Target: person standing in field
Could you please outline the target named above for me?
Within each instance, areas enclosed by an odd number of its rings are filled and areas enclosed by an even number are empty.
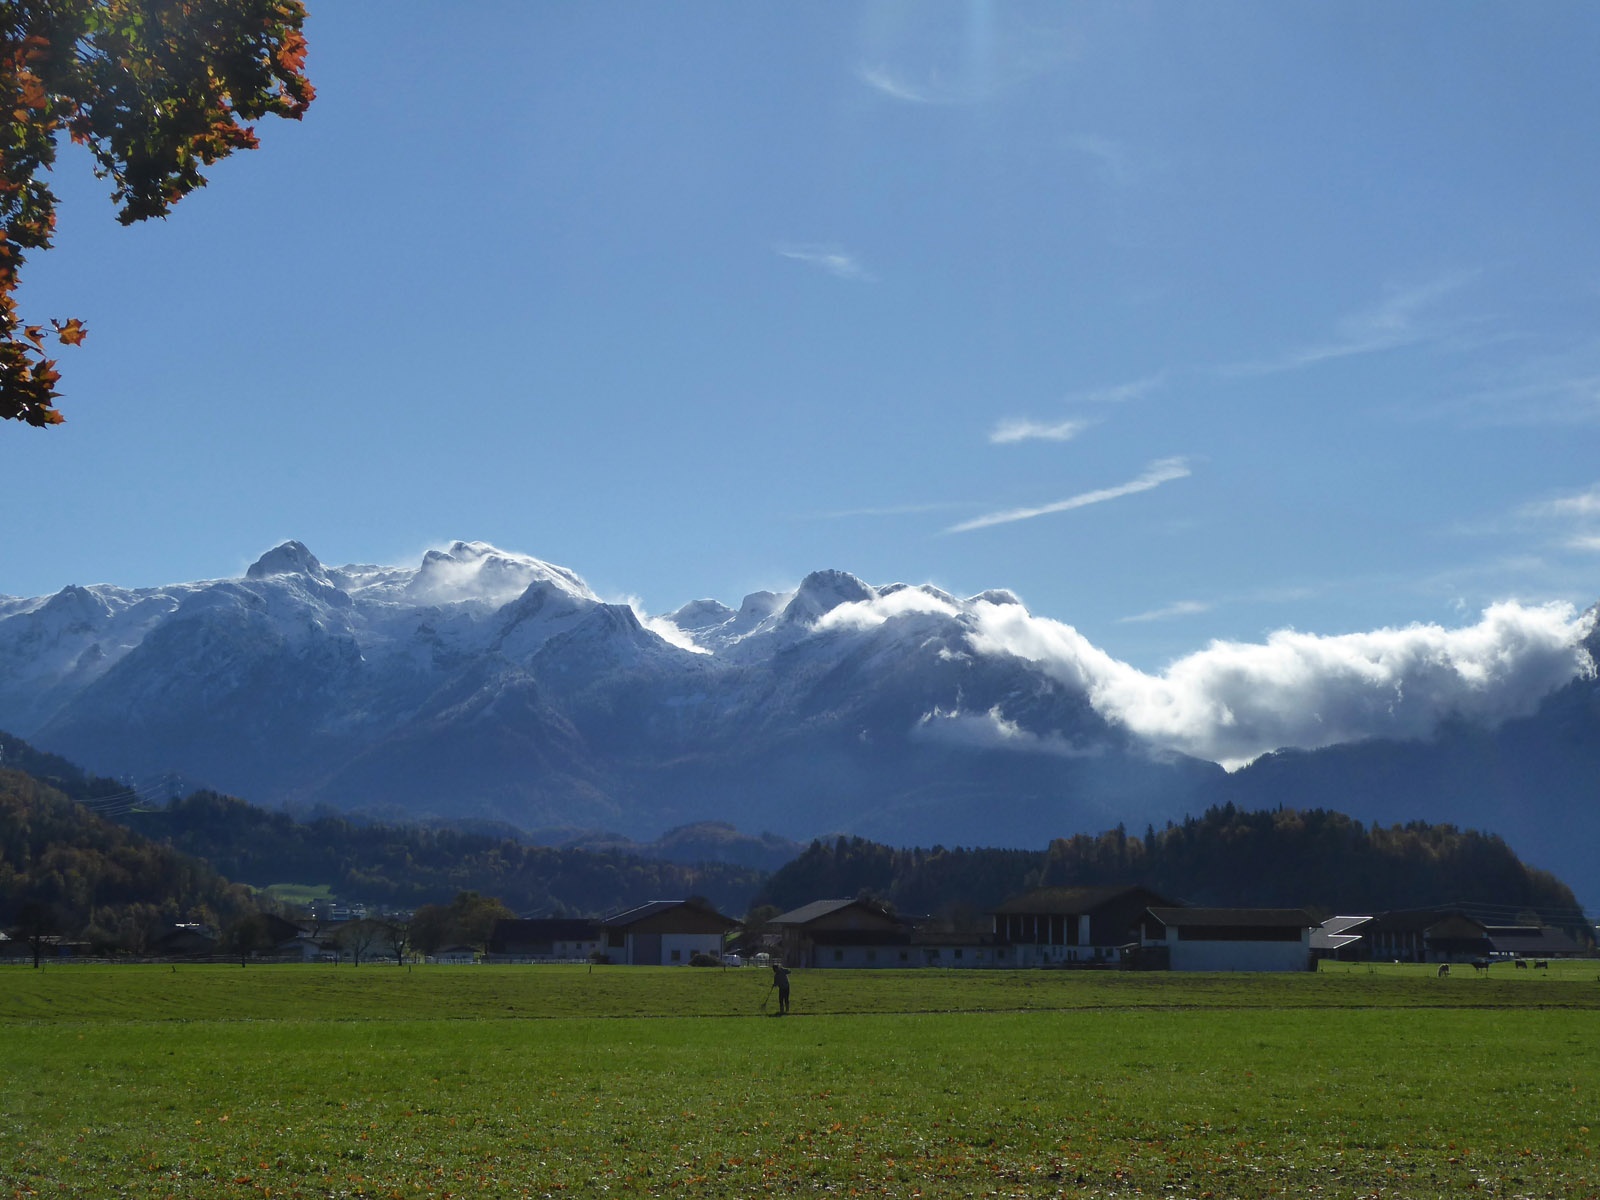
[[[777,963],[772,963],[773,985],[777,988],[778,1000],[778,1015],[788,1014],[790,1004],[790,994],[789,973],[788,969]]]

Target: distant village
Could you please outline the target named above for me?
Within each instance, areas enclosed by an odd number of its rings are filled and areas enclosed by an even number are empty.
[[[870,898],[821,899],[758,921],[740,922],[698,898],[654,901],[602,918],[496,918],[482,942],[433,945],[425,953],[410,943],[409,914],[316,901],[301,919],[259,913],[249,938],[194,924],[174,925],[152,941],[141,959],[291,961],[360,964],[584,963],[635,966],[737,966],[778,964],[803,969],[1032,968],[1247,972],[1315,970],[1321,960],[1489,965],[1505,962],[1521,968],[1595,953],[1595,930],[1582,942],[1567,930],[1541,924],[1493,924],[1456,907],[1336,916],[1318,922],[1305,909],[1196,907],[1178,903],[1143,886],[1038,888],[1008,900],[984,915],[976,928],[952,928],[946,922],[902,916]],[[0,936],[0,961],[83,959],[89,947],[49,935],[31,938]]]

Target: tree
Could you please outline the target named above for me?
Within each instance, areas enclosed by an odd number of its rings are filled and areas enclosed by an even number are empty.
[[[387,917],[380,922],[381,930],[380,941],[384,948],[394,955],[398,966],[405,966],[405,956],[410,940],[410,921],[395,917]]]
[[[362,958],[374,947],[382,943],[384,931],[380,922],[369,919],[358,919],[342,923],[334,933],[334,941],[352,956],[352,965],[358,967]]]
[[[254,912],[242,916],[231,923],[224,931],[223,942],[228,952],[239,955],[241,967],[245,967],[250,956],[275,947],[275,942],[270,921],[264,913]]]
[[[45,946],[58,938],[62,929],[61,915],[55,906],[44,901],[32,900],[22,905],[13,933],[29,945],[34,968],[39,969]]]
[[[430,956],[449,942],[452,930],[452,918],[450,912],[445,906],[432,904],[422,906],[414,912],[410,923],[409,938],[412,947],[425,956]]]
[[[18,314],[15,297],[25,253],[52,245],[56,199],[43,176],[54,167],[58,133],[89,149],[98,177],[111,180],[120,223],[166,216],[172,205],[206,181],[201,171],[237,150],[255,148],[259,143],[250,122],[270,114],[299,120],[315,94],[303,71],[306,48],[302,0],[0,0],[0,94],[6,126],[0,148],[0,417],[42,427],[59,423],[56,362],[45,355],[49,338],[70,346],[83,342],[86,329],[77,318],[26,325]]]

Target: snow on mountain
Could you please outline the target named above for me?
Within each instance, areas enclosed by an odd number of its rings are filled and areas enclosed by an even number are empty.
[[[321,563],[303,544],[297,541],[289,541],[269,551],[247,569],[246,578],[254,580],[289,574],[302,575],[324,584],[331,583]]]
[[[239,578],[130,591],[101,584],[0,604],[0,727],[110,774],[177,771],[256,800],[616,829],[638,837],[693,820],[727,820],[800,837],[837,829],[897,840],[1028,844],[1064,832],[1175,818],[1237,786],[1221,770],[1280,747],[1428,739],[1447,729],[1489,729],[1559,711],[1568,726],[1590,711],[1571,689],[1592,687],[1595,616],[1552,607],[1498,606],[1458,631],[1419,626],[1332,638],[1279,633],[1260,646],[1214,644],[1153,676],[1116,661],[1068,625],[1030,614],[1014,594],[997,588],[963,600],[931,585],[871,584],[840,570],[815,571],[790,592],[754,592],[736,609],[706,598],[644,623],[631,606],[605,603],[573,571],[480,542],[455,542],[410,566],[326,565],[298,541],[267,551]],[[1393,797],[1396,820],[1417,807]]]

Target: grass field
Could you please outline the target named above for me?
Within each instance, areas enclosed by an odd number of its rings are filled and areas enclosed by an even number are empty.
[[[1316,975],[1210,976],[979,972],[797,973],[792,1018],[761,1017],[766,972],[629,968],[69,967],[0,969],[0,1195],[238,1197],[643,1195],[1144,1196],[1600,1196],[1594,1132],[1600,1120],[1600,968],[1588,963],[1438,980],[1418,968],[1332,969]]]

